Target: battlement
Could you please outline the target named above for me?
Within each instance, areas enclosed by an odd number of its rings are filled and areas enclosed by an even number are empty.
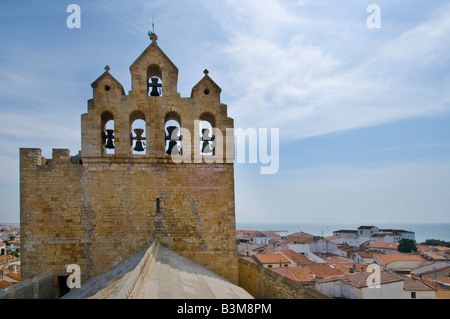
[[[42,156],[42,150],[39,148],[20,148],[20,159],[21,165],[32,165],[40,167],[62,164],[68,165],[66,164],[82,165],[81,155],[80,151],[76,156],[70,156],[70,149],[52,149],[52,158],[48,159]]]

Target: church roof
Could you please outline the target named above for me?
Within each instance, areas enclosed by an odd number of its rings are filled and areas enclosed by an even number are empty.
[[[123,87],[120,82],[109,73],[110,68],[108,67],[110,66],[106,66],[105,69],[106,71],[91,84],[92,89],[93,88],[96,88],[101,81],[106,78],[110,78],[112,82],[116,83],[121,90],[124,95],[124,91]]]
[[[143,60],[144,60],[146,56],[150,54],[151,51],[156,51],[159,56],[169,63],[171,67],[177,70],[179,69],[176,66],[168,57],[157,44],[156,41],[153,41],[141,54],[135,61],[131,64],[130,69],[133,69],[134,67],[138,67],[139,63]]]
[[[221,93],[222,89],[210,78],[208,74],[209,73],[206,69],[204,72],[205,74],[203,78],[192,88],[192,92],[193,92],[200,87],[205,83],[207,83],[211,84],[214,89],[219,93]]]
[[[254,299],[242,288],[235,285],[211,271],[174,252],[155,241],[147,251],[143,251],[128,259],[111,269],[87,282],[81,284],[81,289],[74,289],[61,299],[120,299],[125,298],[140,299]]]

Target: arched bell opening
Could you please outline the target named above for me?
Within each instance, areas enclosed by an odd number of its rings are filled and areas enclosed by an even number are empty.
[[[111,112],[107,111],[101,114],[101,123],[102,153],[105,154],[115,154],[115,133],[114,116]]]
[[[148,95],[154,97],[159,97],[163,95],[162,86],[162,73],[161,69],[158,65],[152,64],[147,69],[147,87]]]
[[[213,129],[215,126],[215,119],[213,115],[209,113],[205,113],[200,116],[199,128],[200,140],[201,140],[200,145],[200,155],[215,155],[215,142],[214,144],[215,137],[213,134]]]
[[[136,111],[130,114],[130,146],[131,150],[130,150],[133,155],[145,155],[147,152],[146,125],[145,116],[141,111]]]
[[[181,133],[181,120],[179,115],[175,112],[169,112],[165,118],[165,124],[164,128],[165,134],[165,155],[177,156],[182,154],[181,141],[182,138]]]

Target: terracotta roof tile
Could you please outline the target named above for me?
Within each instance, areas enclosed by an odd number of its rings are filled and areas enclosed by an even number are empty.
[[[5,276],[12,279],[16,281],[21,281],[21,275],[20,273],[16,273],[8,272],[9,273],[5,273],[4,276]]]
[[[436,282],[449,286],[447,285],[450,285],[450,277],[444,277],[436,279]]]
[[[363,288],[368,286],[367,281],[368,277],[373,273],[367,272],[363,272],[361,273],[349,274],[344,277],[340,279],[355,287],[359,288]],[[384,272],[381,272],[380,277],[380,284],[384,284],[402,281],[404,280],[395,275]]]
[[[295,278],[296,281],[303,282],[313,282],[315,279],[315,277],[308,266],[303,266],[299,267],[289,267],[289,270]]]
[[[338,269],[342,272],[346,274],[350,274],[352,270],[351,270],[352,268],[354,272],[363,272],[367,270],[367,266],[366,264],[356,263],[337,263],[339,264],[334,264],[333,266]]]
[[[314,242],[314,236],[310,234],[302,232],[298,232],[296,233],[295,233],[288,235],[287,236],[288,241],[301,244],[308,244]]]
[[[236,230],[236,235],[239,236],[247,236],[247,237],[252,235],[258,231],[252,231],[240,230]]]
[[[16,283],[9,282],[5,280],[0,280],[0,289],[3,288],[10,286],[15,284]]]
[[[401,276],[404,280],[404,290],[409,291],[431,291],[434,289],[428,285],[424,282],[419,279],[414,279],[407,276]]]
[[[367,247],[372,248],[385,249],[389,249],[396,250],[398,249],[398,244],[396,243],[378,242],[374,242]]]
[[[269,269],[283,276],[284,277],[297,281],[297,280],[292,273],[289,268],[285,267],[281,267],[277,268],[271,268]]]
[[[345,275],[345,273],[338,268],[332,265],[326,264],[315,264],[317,265],[313,265],[303,266],[309,268],[314,276],[314,277],[319,279],[321,278],[325,278],[341,276]]]
[[[385,265],[397,261],[427,261],[426,259],[419,255],[415,255],[409,254],[403,253],[405,254],[375,254],[376,258]]]
[[[354,261],[348,258],[336,255],[330,254],[326,254],[322,257],[328,264],[347,263],[351,263]]]
[[[357,251],[354,253],[357,253],[360,257],[365,258],[373,258],[374,252],[372,251]]]
[[[444,251],[435,251],[429,250],[431,251],[422,252],[422,254],[426,256],[435,260],[446,260],[450,259],[450,255],[448,252]]]
[[[428,265],[426,265],[422,267],[417,268],[411,271],[413,273],[419,275],[427,274],[448,269],[450,268],[450,263],[444,262],[435,262]]]
[[[278,253],[274,253],[276,254],[256,254],[251,257],[255,258],[259,263],[263,264],[278,263],[291,263],[291,261],[283,255]]]
[[[291,250],[280,250],[281,255],[282,254],[292,261],[294,264],[299,265],[310,265],[315,263],[308,258],[303,255],[302,255]]]

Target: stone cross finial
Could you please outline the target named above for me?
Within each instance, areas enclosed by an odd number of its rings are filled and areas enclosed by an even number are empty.
[[[110,68],[107,64],[105,67],[105,70],[109,72]]]
[[[208,73],[210,72],[206,69],[202,72],[206,75],[210,74]]]

